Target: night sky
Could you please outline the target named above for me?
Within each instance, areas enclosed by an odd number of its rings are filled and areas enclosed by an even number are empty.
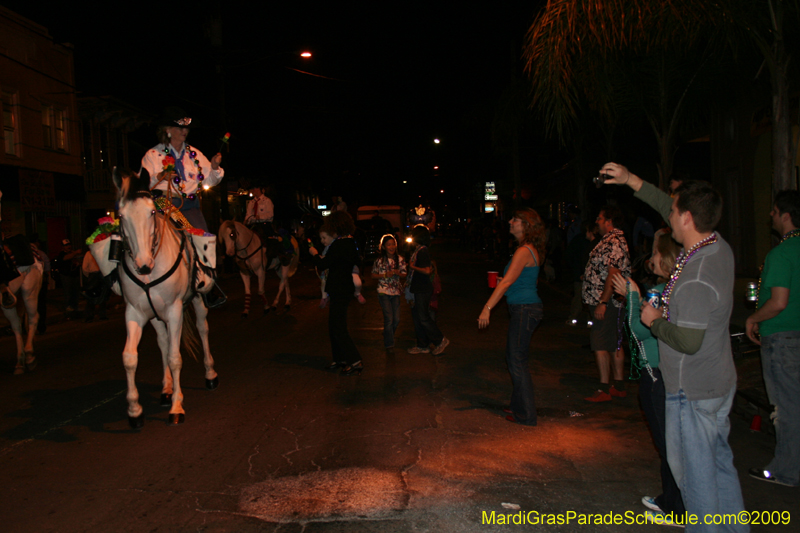
[[[32,2],[4,2],[5,6],[48,28],[55,41],[75,45],[76,81],[81,95],[112,95],[156,117],[166,105],[182,106],[200,125],[188,139],[208,155],[219,148],[217,140],[226,130],[232,133],[230,152],[222,163],[231,177],[264,179],[271,183],[310,184],[328,194],[342,193],[366,202],[385,202],[413,191],[428,196],[441,187],[460,195],[482,180],[506,178],[508,171],[491,146],[491,122],[498,99],[515,74],[521,76],[521,47],[524,35],[541,1],[500,2],[367,3],[342,7],[345,3],[205,2],[199,4],[170,2],[131,2],[131,10],[121,8],[125,3],[58,2],[43,8]],[[207,37],[210,17],[221,20],[222,48],[212,48]],[[146,127],[131,136],[137,148],[155,145],[154,127]],[[222,111],[216,63],[223,65],[225,115]],[[315,55],[311,61],[299,60],[297,53],[307,48]],[[433,137],[442,138],[442,145],[433,146]],[[442,166],[435,177],[433,164]]]

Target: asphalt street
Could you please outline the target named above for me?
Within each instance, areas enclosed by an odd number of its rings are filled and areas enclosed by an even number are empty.
[[[181,426],[167,426],[167,409],[159,406],[161,367],[153,329],[147,328],[141,343],[137,381],[146,420],[142,430],[130,430],[127,419],[121,351],[126,337],[121,309],[111,310],[109,321],[55,323],[36,341],[37,370],[15,377],[13,337],[0,337],[0,528],[10,532],[144,531],[155,532],[369,532],[598,531],[656,531],[666,526],[577,524],[579,514],[635,517],[644,511],[640,497],[659,494],[659,461],[638,406],[635,383],[629,384],[628,397],[599,405],[583,401],[594,389],[597,373],[586,329],[565,326],[569,300],[565,284],[541,284],[546,316],[533,338],[531,353],[539,416],[538,427],[523,427],[506,421],[502,412],[512,390],[504,359],[507,314],[503,308],[493,313],[489,330],[477,330],[477,316],[488,295],[485,272],[503,267],[460,249],[453,241],[433,245],[443,282],[438,324],[452,343],[442,356],[406,354],[414,339],[409,308],[404,303],[395,356],[386,356],[382,344],[382,318],[373,280],[365,280],[365,306],[353,300],[348,321],[366,368],[361,376],[342,377],[322,370],[330,359],[326,310],[319,309],[319,285],[312,269],[303,264],[292,282],[292,312],[264,316],[255,308],[242,320],[243,290],[237,276],[222,280],[230,303],[210,313],[210,342],[221,384],[216,391],[205,390],[202,363],[185,357],[182,378],[187,419]],[[753,526],[752,531],[800,532],[799,490],[752,480],[745,472],[770,460],[775,438],[768,431],[750,431],[751,406],[740,399],[732,423],[731,442],[748,511],[790,511],[790,524]],[[527,516],[576,513],[568,525],[500,525],[496,517],[521,511]],[[738,361],[753,382],[759,359],[751,354]],[[267,298],[274,298],[278,278],[268,277]]]

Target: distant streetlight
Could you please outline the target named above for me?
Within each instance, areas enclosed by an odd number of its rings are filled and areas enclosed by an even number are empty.
[[[440,144],[440,140],[437,138],[435,138],[434,141],[435,144]]]
[[[312,53],[308,51],[305,51],[301,53],[300,56],[304,58],[310,58],[312,57]]]
[[[440,189],[440,193],[444,193],[444,192],[443,188],[441,191]]]
[[[403,180],[403,184],[407,184],[407,180]]]
[[[439,168],[439,166],[434,166],[434,168],[433,166],[434,170],[438,170]]]

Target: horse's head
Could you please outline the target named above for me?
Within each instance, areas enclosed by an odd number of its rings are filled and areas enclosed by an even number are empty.
[[[156,227],[155,206],[149,190],[150,177],[146,169],[142,169],[141,177],[129,169],[119,169],[115,168],[113,172],[113,180],[117,188],[121,231],[129,249],[137,272],[145,275],[151,273],[155,264],[153,254]]]
[[[225,248],[225,252],[227,256],[234,256],[235,252],[235,245],[237,234],[235,225],[233,221],[224,221],[220,227],[219,232],[218,239],[221,240]]]

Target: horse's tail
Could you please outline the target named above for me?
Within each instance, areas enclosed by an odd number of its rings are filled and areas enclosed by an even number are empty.
[[[289,277],[293,276],[296,272],[298,268],[300,255],[298,242],[294,236],[291,236],[291,242],[294,252],[294,253],[290,262],[288,275]]]
[[[190,300],[184,307],[181,340],[182,350],[191,355],[193,359],[198,360],[198,355],[203,355],[203,349],[196,323],[196,315]]]

